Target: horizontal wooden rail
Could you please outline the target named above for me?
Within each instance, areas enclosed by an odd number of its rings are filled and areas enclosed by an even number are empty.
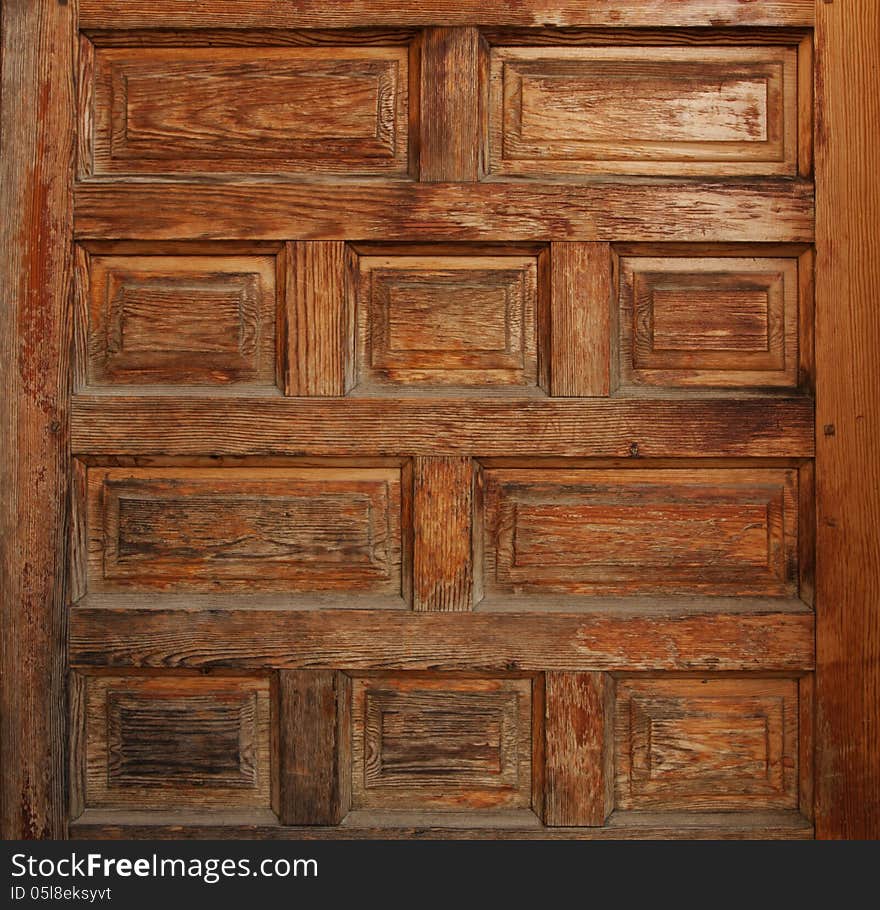
[[[143,240],[202,239],[371,240],[394,241],[435,240],[474,241],[546,240],[691,242],[809,242],[813,240],[813,184],[800,180],[765,180],[724,183],[650,180],[571,183],[486,182],[475,184],[352,181],[332,183],[272,181],[199,182],[103,180],[80,184],[75,195],[75,234],[81,239],[136,239]]]

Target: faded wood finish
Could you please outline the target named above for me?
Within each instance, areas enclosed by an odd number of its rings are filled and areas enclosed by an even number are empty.
[[[469,457],[418,457],[414,461],[413,545],[413,606],[415,610],[449,612],[472,610],[473,587],[472,537],[474,465]]]
[[[103,676],[85,677],[84,722],[85,771],[84,800],[85,808],[172,809],[270,809],[272,802],[271,705],[269,680],[243,677]]]
[[[93,170],[96,175],[126,175],[184,173],[254,173],[307,172],[405,175],[408,168],[408,52],[406,47],[176,48],[96,48],[94,54],[94,86],[92,119],[94,124]]]
[[[808,398],[697,400],[631,400],[502,398],[487,400],[421,398],[316,400],[251,398],[240,400],[168,397],[159,402],[134,398],[75,396],[72,405],[72,449],[75,454],[108,455],[298,455],[327,456],[434,455],[586,457],[812,457],[814,451],[813,406]]]
[[[284,671],[279,674],[279,733],[280,821],[286,825],[338,825],[349,811],[351,800],[351,771],[350,760],[351,738],[350,720],[351,702],[351,679],[344,674],[332,671]]]
[[[818,647],[817,702],[817,835],[827,838],[879,838],[880,834],[880,617],[877,600],[880,572],[880,390],[876,377],[880,330],[876,291],[880,278],[880,193],[877,176],[880,160],[876,139],[880,123],[880,100],[876,88],[877,41],[880,36],[880,6],[867,0],[856,0],[845,5],[817,3],[817,177],[819,185],[817,220],[817,489]]]
[[[402,0],[355,0],[342,5],[325,3],[320,0],[299,0],[294,8],[283,0],[252,0],[232,6],[225,0],[80,0],[82,28],[152,28],[159,18],[167,28],[201,28],[208,22],[217,27],[236,28],[292,27],[301,28],[357,28],[369,25],[502,25],[528,27],[555,26],[649,27],[686,26],[812,26],[814,19],[813,0],[677,0],[673,5],[667,0],[534,0],[528,3],[512,3],[508,0],[430,0],[416,5]]]
[[[616,776],[615,807],[626,810],[722,810],[753,811],[797,808],[799,799],[798,748],[798,683],[790,679],[688,679],[626,679],[617,681],[614,742]]]
[[[70,659],[73,666],[314,669],[340,667],[356,670],[552,671],[623,670],[719,672],[726,671],[804,672],[813,668],[814,618],[806,611],[745,610],[738,612],[695,608],[601,609],[583,614],[553,613],[537,616],[520,613],[448,613],[403,611],[298,611],[252,608],[231,609],[218,603],[163,606],[161,601],[116,600],[104,598],[84,602],[71,612]]]
[[[799,381],[799,310],[808,308],[810,301],[801,302],[800,265],[797,257],[741,258],[622,256],[619,263],[619,384],[622,392],[645,386],[668,387],[725,387],[729,388],[770,387],[795,388]]]
[[[391,810],[456,810],[529,809],[532,799],[531,679],[444,679],[440,677],[369,677],[354,679],[352,714],[352,805],[354,809]]]
[[[487,49],[478,29],[433,27],[424,30],[421,46],[420,158],[419,179],[426,182],[473,182],[480,179],[486,169],[484,131]]]
[[[538,393],[538,329],[539,309],[538,258],[534,255],[516,255],[515,247],[508,255],[482,255],[478,248],[462,255],[360,255],[357,260],[357,363],[354,394],[399,394],[415,390],[437,389],[448,395],[463,391]]]
[[[286,250],[287,272],[287,394],[295,396],[342,396],[351,384],[350,374],[353,355],[354,312],[350,309],[347,277],[350,258],[344,243],[337,241],[311,243],[289,243]]]
[[[546,786],[544,821],[547,826],[603,826],[613,807],[613,770],[610,732],[613,714],[614,683],[607,674],[591,672],[579,673],[554,673],[546,673],[545,683],[546,718],[545,722]]]
[[[807,181],[707,182],[592,182],[573,184],[489,181],[477,184],[388,183],[346,181],[338,183],[236,181],[231,183],[141,182],[80,184],[75,193],[76,233],[79,238],[162,240],[186,236],[194,239],[381,240],[527,241],[544,240],[615,241],[704,241],[710,236],[715,242],[810,242],[813,238],[813,185]]]
[[[562,397],[607,396],[610,391],[610,376],[612,335],[611,328],[611,305],[613,263],[610,244],[563,242],[551,244],[550,260],[551,286],[550,329],[550,386],[553,395]]]
[[[486,600],[517,605],[518,609],[538,608],[546,595],[688,595],[794,597],[798,595],[798,495],[796,471],[780,469],[748,470],[698,469],[552,470],[487,468],[483,475],[482,565],[475,566]]]
[[[194,256],[104,255],[87,252],[88,311],[81,315],[86,343],[82,352],[84,381],[88,385],[211,385],[240,384],[275,387],[276,381],[276,330],[278,318],[275,256]]]
[[[74,4],[12,2],[3,4],[2,37],[0,196],[5,216],[0,227],[0,281],[5,299],[0,311],[0,435],[4,441],[2,492],[0,499],[0,611],[3,633],[0,645],[0,764],[4,768],[0,788],[0,827],[4,838],[59,838],[65,834],[64,761],[64,628],[66,520],[70,322],[68,305],[73,267],[71,178],[74,153]]]
[[[87,588],[89,592],[166,591],[170,593],[283,591],[292,594],[332,594],[351,607],[362,597],[367,605],[403,606],[401,468],[206,469],[202,468],[89,468],[85,508],[88,531]]]
[[[797,167],[798,109],[797,49],[777,47],[570,47],[510,48],[498,47],[491,50],[490,173],[502,175],[592,174],[795,175]]]

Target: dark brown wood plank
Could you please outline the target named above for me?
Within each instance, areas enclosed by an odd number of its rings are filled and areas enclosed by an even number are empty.
[[[437,838],[450,839],[534,840],[539,839],[561,840],[736,839],[811,839],[813,827],[796,813],[688,813],[641,814],[637,813],[615,813],[606,827],[552,827],[528,826],[514,819],[513,824],[473,827],[483,819],[468,818],[457,824],[448,818],[451,813],[420,813],[406,822],[402,819],[394,826],[288,827],[233,817],[222,821],[184,813],[148,818],[89,810],[71,829],[72,837],[84,839],[235,839],[274,840],[338,839],[353,840]]]
[[[613,779],[611,733],[613,682],[607,674],[594,672],[572,673],[551,672],[545,675],[545,746],[546,752],[544,822],[549,826],[598,826],[604,824],[613,807]]]
[[[471,610],[473,602],[473,571],[471,545],[471,527],[473,508],[473,461],[465,457],[417,457],[414,463],[414,502],[413,507],[414,543],[413,572],[414,609],[447,612]]]
[[[568,184],[485,182],[478,184],[383,182],[298,183],[292,182],[111,182],[82,183],[76,191],[76,231],[79,238],[157,240],[184,237],[195,239],[381,240],[385,241],[474,240],[690,241],[791,242],[813,240],[813,187],[807,181],[707,182],[588,182]]]
[[[70,656],[72,666],[217,667],[299,669],[343,667],[350,669],[513,671],[520,670],[725,670],[804,671],[813,667],[813,616],[807,612],[681,613],[591,613],[587,614],[459,613],[396,611],[315,611],[128,608],[74,608],[71,615]]]
[[[817,218],[816,313],[817,428],[817,600],[818,620],[816,826],[820,838],[880,838],[880,612],[877,601],[880,575],[880,392],[876,367],[880,345],[880,310],[877,305],[877,288],[880,283],[880,148],[876,140],[880,124],[880,98],[876,85],[876,48],[880,25],[880,6],[872,0],[854,0],[846,5],[817,3],[817,179],[822,190]]]
[[[170,397],[159,399],[74,396],[72,408],[72,449],[75,454],[112,455],[339,455],[428,455],[600,457],[811,457],[814,449],[812,403],[807,398],[671,400],[564,399],[544,400],[510,398],[479,401],[438,399],[210,399]]]
[[[80,0],[82,28],[155,28],[160,21],[163,28],[193,28],[214,27],[237,28],[338,28],[389,25],[449,25],[584,26],[595,25],[619,27],[712,26],[812,25],[814,17],[813,0],[678,0],[674,4],[666,0],[536,0],[530,3],[512,3],[507,0],[432,0],[415,4],[399,0],[357,0],[336,5],[319,0],[301,0],[295,4],[270,0],[251,0],[247,3],[230,4],[227,0]]]
[[[550,359],[551,394],[555,396],[607,396],[610,391],[611,353],[611,303],[613,262],[609,243],[569,243],[552,243],[550,252],[551,286],[550,322],[551,326]]]
[[[487,51],[477,28],[430,27],[424,31],[421,47],[420,165],[419,178],[426,182],[471,182],[479,180],[485,168],[484,98],[487,74]]]
[[[337,825],[349,810],[351,798],[351,774],[349,717],[351,697],[351,679],[343,674],[328,670],[316,671],[284,671],[279,674],[279,709],[280,817],[283,824],[298,825]]]
[[[2,155],[0,159],[0,198],[5,216],[0,227],[0,282],[5,300],[0,310],[0,436],[4,441],[4,466],[0,513],[0,622],[4,631],[0,643],[0,765],[2,769],[0,829],[4,838],[59,838],[65,834],[64,767],[64,704],[63,611],[66,592],[66,513],[70,323],[68,308],[73,266],[71,197],[75,112],[73,88],[75,5],[15,2],[2,6]]]

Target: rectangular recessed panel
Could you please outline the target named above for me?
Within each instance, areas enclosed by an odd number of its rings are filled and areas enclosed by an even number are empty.
[[[799,299],[798,260],[789,258],[625,257],[620,259],[619,310],[619,378],[621,387],[796,387],[798,382],[799,333],[798,320]]]
[[[683,470],[649,469],[589,470],[488,469],[484,472],[481,545],[484,593],[488,604],[523,600],[544,595],[695,595],[784,597],[797,594],[797,476],[792,469],[690,469]]]
[[[93,592],[163,590],[170,592],[334,592],[356,605],[358,597],[377,596],[400,601],[402,587],[401,556],[401,477],[399,468],[251,468],[247,469],[157,468],[91,468],[88,472],[88,588]]]
[[[787,679],[653,679],[618,680],[615,721],[616,808],[623,809],[766,810],[798,807],[798,681]]]
[[[626,173],[637,174],[794,174],[797,163],[797,50],[784,47],[630,47],[495,47],[491,53],[490,165],[493,173],[514,175]]]
[[[96,174],[159,174],[169,172],[283,172],[290,171],[404,174],[407,168],[408,54],[407,47],[258,47],[97,48],[95,52],[94,121],[94,169]]]
[[[90,255],[89,274],[86,381],[93,385],[135,384],[144,385],[191,384],[222,385],[233,383],[274,386],[276,379],[276,265],[275,256],[196,256]]]
[[[538,261],[536,255],[474,255],[367,255],[358,257],[358,301],[357,392],[395,392],[419,389],[510,391],[517,394],[538,391]]]
[[[464,679],[377,677],[355,679],[353,688],[352,739],[353,776],[352,785],[352,808],[462,810],[530,807],[532,798],[532,758],[531,681],[527,679]]]
[[[168,677],[99,677],[86,678],[85,712],[86,784],[85,803],[87,808],[269,808],[271,801],[270,688],[268,679]]]

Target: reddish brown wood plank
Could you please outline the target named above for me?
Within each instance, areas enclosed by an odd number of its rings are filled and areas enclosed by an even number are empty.
[[[71,615],[70,658],[73,666],[220,667],[297,669],[343,667],[353,669],[538,670],[732,670],[803,671],[813,667],[813,615],[803,612],[601,614],[442,613],[403,611],[294,611],[247,609],[178,609],[113,607],[111,602],[96,608],[75,608]]]
[[[287,299],[288,377],[286,393],[295,396],[339,396],[345,394],[347,386],[346,376],[351,367],[354,328],[346,290],[346,245],[340,241],[287,243]]]
[[[317,671],[284,671],[279,674],[279,709],[280,819],[284,825],[337,825],[349,810],[351,798],[350,722],[351,682],[349,677],[331,670]]]
[[[607,674],[593,672],[577,673],[550,672],[545,675],[546,716],[545,721],[546,774],[544,820],[548,826],[596,826],[604,824],[613,806],[613,773],[610,735],[613,704],[613,682]]]
[[[473,508],[473,461],[465,457],[417,457],[414,464],[414,546],[413,571],[414,609],[446,612],[471,610],[473,601],[473,587],[471,541],[471,527]]]
[[[796,242],[813,240],[813,184],[796,180],[745,182],[593,182],[574,185],[491,182],[476,184],[384,183],[226,183],[220,184],[143,182],[82,184],[76,191],[76,232],[80,238],[158,240],[185,236],[195,239],[424,240],[478,240],[687,241]]]
[[[74,396],[72,408],[72,449],[75,454],[186,455],[337,455],[342,451],[351,456],[420,455],[622,457],[811,457],[814,449],[812,403],[807,398],[722,400],[497,399],[480,401],[436,399],[251,399],[231,400],[168,397],[160,400]]]
[[[872,0],[853,0],[846,4],[817,3],[817,180],[822,190],[817,215],[816,312],[817,426],[817,596],[818,626],[817,719],[817,836],[824,838],[880,838],[880,612],[877,599],[880,580],[880,392],[876,367],[880,345],[880,310],[877,305],[877,288],[880,283],[880,148],[876,140],[880,124],[880,98],[876,85],[877,36],[880,32],[880,6]]]
[[[0,513],[0,616],[3,632],[0,648],[0,765],[2,769],[0,829],[4,838],[60,838],[65,833],[64,767],[63,612],[66,589],[66,521],[70,322],[68,310],[73,267],[71,197],[75,112],[73,92],[75,5],[17,2],[2,6],[2,121],[3,153],[0,157],[0,197],[5,214],[0,227],[0,281],[5,299],[0,311],[0,436],[4,441],[4,466]]]
[[[226,0],[80,0],[82,28],[153,28],[161,21],[163,28],[196,28],[211,27],[244,28],[286,27],[307,28],[426,25],[512,25],[530,27],[546,25],[565,26],[661,27],[668,26],[761,26],[766,25],[811,26],[814,16],[812,0],[678,0],[674,3],[664,0],[536,0],[530,3],[514,3],[509,0],[432,0],[415,4],[399,0],[356,0],[342,4],[329,4],[321,0],[300,0],[295,5],[283,0],[250,0],[245,4],[231,4]]]
[[[483,127],[487,50],[476,28],[431,27],[424,31],[421,48],[421,96],[420,119],[421,125],[419,178],[427,182],[472,182],[479,179],[485,167],[485,131]]]
[[[551,329],[550,356],[551,394],[555,396],[608,396],[610,389],[611,350],[611,304],[613,263],[609,243],[552,243],[550,257],[551,279],[551,298],[550,317]]]

